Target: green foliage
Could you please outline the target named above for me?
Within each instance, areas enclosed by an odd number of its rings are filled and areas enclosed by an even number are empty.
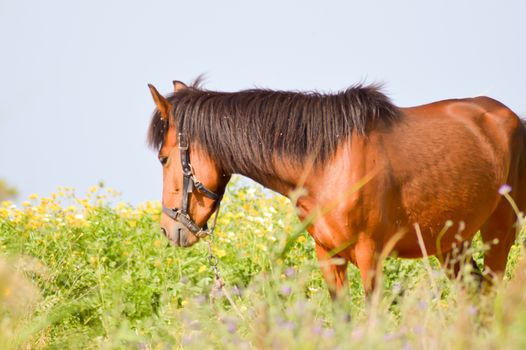
[[[113,191],[97,187],[91,188],[86,198],[79,199],[71,189],[61,189],[47,199],[32,195],[20,209],[5,201],[0,207],[0,281],[0,348],[137,348],[141,349],[294,348],[304,349],[333,348],[473,348],[522,348],[526,343],[526,304],[526,272],[520,258],[522,252],[519,246],[514,247],[510,261],[516,272],[511,280],[481,294],[469,277],[451,283],[432,259],[430,276],[421,260],[402,260],[391,258],[384,263],[383,287],[365,304],[358,271],[352,267],[349,273],[351,290],[349,297],[333,307],[315,260],[312,240],[300,228],[294,210],[285,198],[272,195],[257,187],[247,187],[237,184],[230,186],[224,199],[212,247],[219,260],[219,269],[234,305],[223,295],[213,293],[213,276],[208,265],[206,244],[202,243],[187,249],[175,249],[160,235],[158,224],[160,209],[159,203],[147,203],[138,207],[113,202]],[[353,321],[344,321],[350,312]],[[479,243],[477,253],[484,249]]]

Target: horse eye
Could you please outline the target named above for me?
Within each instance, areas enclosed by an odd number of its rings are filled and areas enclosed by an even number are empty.
[[[163,156],[159,156],[158,158],[160,162],[163,166],[166,165],[167,161],[168,161],[168,157]]]

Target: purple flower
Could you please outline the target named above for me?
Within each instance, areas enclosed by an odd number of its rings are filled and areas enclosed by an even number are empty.
[[[321,322],[316,322],[312,329],[312,333],[316,335],[321,335],[323,330],[323,324],[322,326]]]
[[[504,195],[510,193],[512,189],[510,185],[506,184],[504,184],[499,188],[498,192],[499,194]]]
[[[281,287],[280,292],[283,296],[289,296],[291,294],[292,290],[290,286],[285,285]]]
[[[232,287],[232,294],[236,296],[240,296],[242,295],[242,291],[241,288],[240,288],[236,285]]]
[[[192,343],[193,339],[191,336],[185,335],[182,338],[182,344],[185,345],[190,345]]]
[[[285,276],[289,277],[290,278],[294,277],[295,275],[295,271],[293,267],[288,267],[284,272]]]
[[[236,319],[228,317],[225,317],[220,319],[222,323],[226,326],[227,331],[232,334],[236,332],[237,330],[237,323]]]
[[[333,338],[335,333],[333,329],[332,328],[329,328],[325,329],[323,333],[323,337],[327,339],[332,338]]]
[[[469,314],[473,316],[476,315],[478,310],[476,306],[472,305],[470,305],[467,310]]]

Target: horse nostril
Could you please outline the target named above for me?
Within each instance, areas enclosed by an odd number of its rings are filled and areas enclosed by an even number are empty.
[[[167,235],[167,232],[165,228],[161,227],[161,230],[162,232],[165,237],[169,237]]]

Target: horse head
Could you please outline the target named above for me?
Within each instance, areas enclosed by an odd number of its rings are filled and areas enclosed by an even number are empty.
[[[202,237],[210,234],[216,221],[209,229],[207,223],[212,215],[218,211],[220,202],[231,175],[226,175],[218,166],[216,162],[201,148],[196,140],[189,140],[184,129],[182,117],[177,120],[174,115],[174,105],[177,101],[177,95],[188,88],[184,83],[174,80],[174,93],[166,98],[160,94],[153,85],[148,85],[157,108],[152,118],[149,135],[150,143],[156,145],[159,150],[158,157],[163,169],[163,184],[162,201],[163,211],[160,224],[162,233],[176,246],[187,247],[193,245]]]

